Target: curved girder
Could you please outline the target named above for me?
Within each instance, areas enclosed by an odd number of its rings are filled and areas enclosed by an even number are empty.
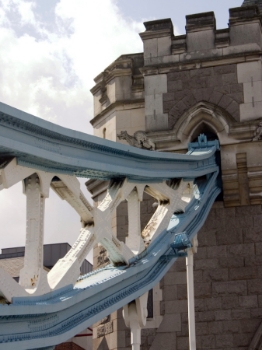
[[[217,149],[215,145],[197,152],[190,152],[186,155],[154,152],[128,146],[58,126],[6,105],[0,102],[0,160],[5,158],[16,157],[18,165],[42,170],[53,173],[58,173],[90,178],[96,178],[108,180],[112,178],[125,178],[138,182],[160,182],[167,179],[178,177],[198,177],[215,171],[216,165],[213,155]]]
[[[155,215],[163,215],[162,210],[168,211],[168,205],[174,205],[175,199],[170,196],[171,188],[163,184],[163,180],[178,178],[188,179],[188,185],[195,181],[197,191],[191,199],[191,184],[188,197],[185,193],[184,203],[181,208],[185,213],[175,215],[169,220],[173,212],[158,224],[158,229],[155,233],[155,238],[150,235],[150,229],[146,228],[142,236],[149,246],[139,254],[127,259],[128,265],[120,267],[107,267],[80,278],[74,286],[70,285],[39,296],[14,297],[11,304],[0,306],[0,350],[46,348],[65,341],[95,322],[147,292],[162,278],[172,264],[181,254],[173,243],[179,233],[184,232],[188,240],[192,239],[203,223],[216,197],[220,191],[216,183],[218,171],[215,154],[218,148],[218,142],[207,143],[204,137],[200,137],[198,142],[189,146],[189,151],[186,155],[154,152],[147,151],[120,144],[60,127],[0,103],[0,174],[5,175],[4,168],[12,169],[18,166],[24,179],[31,174],[30,168],[61,175],[62,182],[52,184],[62,196],[68,195],[68,202],[78,209],[83,222],[89,222],[93,215],[73,184],[67,184],[71,190],[64,188],[66,181],[65,175],[70,175],[103,179],[126,178],[131,182],[137,182],[135,198],[141,197],[139,183],[144,183],[142,189],[147,186],[146,191],[154,196],[158,200],[160,210]],[[111,195],[112,205],[110,211],[119,200],[116,190],[115,199]],[[8,188],[8,184],[0,177],[0,188]],[[100,208],[101,213],[95,212],[94,219],[101,219],[104,211]],[[148,226],[155,225],[156,220],[153,216]],[[16,158],[11,165],[11,158]],[[49,183],[50,173],[46,182]]]

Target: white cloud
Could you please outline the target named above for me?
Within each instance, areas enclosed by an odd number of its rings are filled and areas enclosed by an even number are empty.
[[[94,1],[78,0],[60,0],[57,4],[52,22],[46,24],[36,8],[37,0],[29,2],[24,0],[0,0],[0,101],[61,125],[86,132],[93,133],[89,121],[92,117],[93,104],[92,97],[89,91],[93,84],[93,78],[115,59],[122,54],[142,51],[142,44],[137,32],[144,30],[142,24],[123,18],[120,13],[114,0],[98,0]],[[0,222],[2,232],[1,236],[0,247],[14,246],[24,241],[25,226],[24,209],[20,211],[24,198],[15,188],[10,190],[10,195],[5,191],[0,192],[1,213]],[[55,241],[58,241],[57,237],[69,237],[69,243],[73,244],[74,238],[78,233],[79,222],[73,219],[74,225],[65,224],[62,229],[58,217],[66,214],[63,205],[59,207],[56,199],[55,206],[59,215],[52,218],[52,223],[48,219],[46,230],[48,239],[55,235]],[[71,235],[74,226],[76,233]],[[23,220],[20,216],[23,211]],[[46,28],[56,28],[51,30]]]

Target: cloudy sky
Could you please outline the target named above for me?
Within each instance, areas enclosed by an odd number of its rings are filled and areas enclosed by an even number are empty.
[[[228,21],[228,8],[241,6],[242,0],[184,0],[94,0],[0,0],[0,101],[55,123],[87,133],[93,133],[89,122],[93,113],[92,95],[89,91],[93,84],[93,78],[121,54],[143,51],[142,43],[138,33],[144,30],[143,21],[172,17],[176,34],[183,34],[185,30],[185,15],[199,12],[214,11],[216,15],[218,28],[226,28]],[[8,190],[0,192],[0,223],[1,231],[0,248],[19,246],[24,245],[25,237],[25,198],[22,192],[21,183]],[[45,243],[74,242],[79,232],[79,217],[52,193],[46,204]]]

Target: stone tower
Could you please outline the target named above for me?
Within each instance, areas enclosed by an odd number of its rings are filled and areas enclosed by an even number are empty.
[[[158,152],[186,152],[188,143],[202,133],[219,140],[221,149],[221,180],[223,184],[223,195],[215,204],[204,226],[198,236],[199,244],[198,251],[195,255],[195,297],[197,349],[258,349],[262,347],[262,208],[262,65],[261,60],[262,43],[261,20],[262,1],[245,0],[243,6],[229,10],[229,28],[217,30],[214,12],[186,16],[186,35],[174,36],[172,20],[168,19],[146,22],[144,32],[140,34],[144,47],[143,53],[121,56],[94,80],[96,84],[92,91],[95,102],[95,116],[91,122],[94,128],[95,135],[117,141],[136,145],[138,131],[143,131],[146,139]],[[188,350],[188,331],[186,269],[185,261],[180,259],[153,290],[151,304],[153,309],[142,335],[142,350]],[[94,326],[94,350],[130,350],[130,331],[126,328],[119,310]],[[117,210],[112,224],[119,239],[125,240],[127,233],[127,209],[124,202]],[[154,201],[148,196],[141,205],[142,221],[144,226],[154,210]],[[93,180],[86,184],[98,202],[103,198],[105,187],[102,182]],[[107,263],[106,251],[102,247],[96,247],[94,257],[94,266],[101,266]]]

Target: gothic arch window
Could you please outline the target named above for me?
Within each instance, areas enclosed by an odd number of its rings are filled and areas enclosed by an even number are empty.
[[[204,122],[200,124],[194,129],[194,130],[191,136],[191,142],[196,142],[199,135],[204,133],[207,138],[207,141],[210,141],[219,140],[219,139],[215,130],[209,125]],[[219,172],[218,181],[220,186],[222,190],[220,194],[218,196],[216,200],[217,201],[223,201],[223,183],[222,179],[221,162],[221,155],[219,150],[216,154],[217,164],[218,162],[220,170]]]
[[[203,124],[198,125],[193,132],[191,136],[191,142],[196,142],[199,135],[201,134],[205,134],[205,137],[206,135],[208,141],[219,140],[218,136],[217,135],[215,130],[210,126],[205,123],[201,123]]]

